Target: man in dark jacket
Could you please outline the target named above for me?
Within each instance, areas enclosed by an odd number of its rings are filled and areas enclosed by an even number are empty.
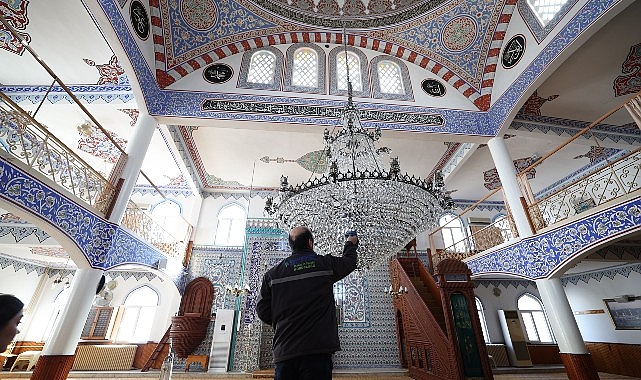
[[[256,309],[259,318],[274,327],[273,352],[275,367],[275,380],[327,380],[332,378],[332,354],[340,349],[335,304],[333,293],[333,284],[345,277],[356,268],[358,240],[357,236],[348,236],[344,248],[342,258],[329,255],[321,256],[313,251],[313,236],[309,228],[300,226],[292,229],[289,235],[289,242],[293,253],[268,271],[264,276]]]

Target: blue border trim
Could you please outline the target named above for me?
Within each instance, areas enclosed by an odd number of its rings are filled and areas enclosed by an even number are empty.
[[[510,274],[530,279],[540,279],[548,277],[558,268],[567,262],[593,249],[597,246],[619,236],[641,230],[641,197],[622,203],[587,217],[533,237],[526,238],[514,244],[470,260],[466,262],[474,275],[497,273]]]
[[[42,219],[71,239],[84,256],[92,268],[107,270],[126,264],[137,264],[154,268],[160,259],[166,259],[165,255],[124,229],[104,219],[74,202],[58,191],[47,186],[29,174],[0,158],[0,198]]]

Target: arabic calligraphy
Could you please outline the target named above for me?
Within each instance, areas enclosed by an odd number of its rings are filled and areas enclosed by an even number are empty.
[[[442,83],[437,80],[431,79],[425,79],[421,84],[423,91],[432,96],[436,97],[440,97],[445,95],[446,91],[445,87]]]
[[[145,8],[141,2],[137,0],[135,0],[131,3],[130,10],[130,19],[135,32],[138,36],[140,38],[144,40],[148,37],[150,29],[149,19]]]
[[[340,107],[327,107],[308,105],[273,104],[269,103],[245,102],[228,101],[212,99],[206,99],[202,102],[201,109],[204,111],[220,111],[250,113],[265,113],[281,115],[288,115],[312,117],[340,118],[344,109]],[[443,126],[445,122],[442,116],[438,114],[426,114],[369,110],[361,110],[358,110],[360,119],[382,122],[388,122],[414,124],[438,126]]]
[[[508,42],[503,52],[502,59],[502,63],[505,68],[509,69],[515,66],[523,56],[525,49],[525,40],[524,36],[520,35],[516,35]]]
[[[227,81],[232,77],[233,73],[233,69],[229,66],[225,64],[220,63],[216,63],[206,67],[203,71],[203,76],[205,80],[211,83],[218,84],[223,83]]]

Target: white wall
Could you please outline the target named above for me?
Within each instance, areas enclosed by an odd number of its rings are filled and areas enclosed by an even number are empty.
[[[36,271],[27,272],[20,262],[15,263],[22,268],[16,271],[14,266],[10,265],[0,269],[0,277],[2,281],[0,285],[0,293],[13,294],[25,303],[25,315],[19,328],[21,332],[16,339],[31,341],[46,341],[46,331],[54,315],[54,300],[64,288],[63,284],[52,286],[53,280],[59,277],[54,274],[44,274],[39,276]],[[116,272],[107,272],[107,281],[114,279],[118,284],[113,291],[113,299],[110,306],[117,308],[122,303],[129,292],[143,285],[148,285],[159,294],[159,303],[157,311],[153,320],[148,322],[152,324],[149,340],[157,342],[161,339],[171,322],[171,317],[177,313],[180,303],[180,294],[171,280],[158,277],[150,276],[151,280],[143,276],[138,279],[132,275],[128,275],[126,280]],[[40,292],[38,292],[38,285],[41,281]],[[72,278],[70,274],[67,278],[71,281]],[[56,269],[51,273],[59,273]],[[32,269],[34,265],[29,264]],[[33,310],[29,312],[30,306]],[[116,310],[114,310],[114,319]]]
[[[483,285],[477,286],[474,290],[475,295],[480,298],[483,304],[487,327],[491,343],[504,343],[504,339],[498,317],[498,310],[517,310],[517,298],[526,292],[534,295],[541,300],[538,291],[533,283],[525,287],[522,285],[517,286],[501,284],[485,286]],[[500,296],[493,295],[493,290],[496,286],[500,291]],[[519,282],[522,284],[526,282]]]
[[[641,330],[616,330],[603,299],[609,299],[624,294],[641,296],[641,274],[632,271],[627,278],[620,274],[615,275],[612,279],[604,276],[598,281],[592,277],[587,283],[580,281],[576,285],[570,284],[565,285],[565,290],[584,340],[588,342],[611,342],[637,344],[641,343]],[[604,309],[604,314],[576,314],[576,312]]]
[[[623,294],[641,296],[641,274],[632,270],[627,277],[617,274],[612,279],[604,276],[598,281],[592,277],[587,284],[581,280],[575,285],[571,283],[566,284],[564,289],[582,335],[584,342],[601,342],[639,344],[641,340],[641,330],[616,330],[603,299],[610,299]],[[493,281],[501,284],[490,284],[490,280],[477,280],[479,284],[474,291],[475,295],[480,298],[483,304],[489,336],[492,343],[504,343],[498,316],[497,310],[517,310],[516,299],[527,291],[540,299],[539,293],[534,284],[524,287],[525,282],[520,282],[520,286],[507,285],[509,281]],[[605,313],[595,314],[581,314],[580,312],[589,310],[603,310]],[[493,290],[496,286],[500,291],[500,296],[493,295]]]

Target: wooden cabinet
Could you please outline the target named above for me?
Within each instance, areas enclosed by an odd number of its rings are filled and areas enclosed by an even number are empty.
[[[81,339],[94,340],[105,340],[111,323],[111,317],[113,313],[113,307],[92,307],[85,324],[82,332]]]

